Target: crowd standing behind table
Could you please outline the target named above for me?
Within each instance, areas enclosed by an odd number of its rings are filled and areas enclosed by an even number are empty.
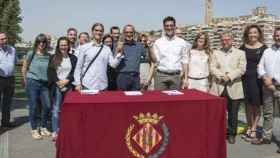
[[[279,102],[280,68],[279,56],[280,38],[280,29],[276,27],[273,37],[275,42],[269,49],[264,44],[262,30],[256,25],[249,25],[244,32],[243,44],[240,50],[232,46],[232,34],[226,31],[221,34],[221,43],[223,47],[219,50],[211,50],[207,33],[199,33],[192,45],[180,37],[180,29],[175,34],[176,26],[176,19],[169,16],[163,19],[163,36],[153,42],[151,37],[143,37],[137,42],[136,30],[135,26],[129,24],[124,27],[121,35],[118,26],[112,27],[110,31],[112,38],[112,45],[102,41],[104,34],[104,25],[96,22],[91,29],[92,42],[88,42],[89,36],[85,31],[79,35],[79,43],[77,43],[78,30],[70,27],[67,31],[67,40],[69,44],[64,45],[59,43],[55,50],[49,45],[51,37],[48,33],[38,35],[35,40],[33,50],[28,53],[22,67],[22,73],[28,98],[29,110],[29,117],[31,128],[31,135],[35,139],[51,136],[50,131],[54,132],[52,136],[56,140],[59,125],[53,121],[54,126],[52,130],[47,128],[47,120],[51,107],[54,115],[60,116],[60,109],[54,109],[61,106],[64,94],[59,100],[50,89],[54,85],[59,88],[56,94],[72,91],[93,90],[146,90],[151,84],[154,78],[154,87],[147,89],[166,90],[195,89],[227,98],[228,102],[228,143],[235,144],[238,111],[240,101],[245,98],[248,128],[242,138],[256,145],[271,144],[273,116],[274,108],[279,109]],[[16,61],[14,48],[7,45],[7,38],[5,32],[0,32],[0,81],[6,84],[0,84],[0,95],[2,110],[1,128],[8,128],[14,126],[10,122],[10,110],[11,100],[14,90],[14,69]],[[257,137],[256,132],[257,124],[260,118],[260,109],[263,109],[263,133],[262,137]],[[37,126],[36,119],[39,111],[35,109],[41,105],[43,114],[41,127]],[[58,52],[62,53],[64,49],[68,50],[68,56],[77,58],[77,64],[72,59],[70,65],[67,55],[62,59]],[[148,56],[150,66],[145,68],[150,73],[143,75],[140,69]],[[52,84],[48,83],[50,74],[56,74],[55,80],[51,80]],[[68,80],[63,77],[73,74],[73,78]],[[140,76],[147,76],[146,80],[140,80]],[[57,62],[52,68],[53,60]],[[112,73],[108,69],[117,70]],[[109,76],[109,87],[108,84],[108,74],[115,77]],[[60,104],[58,107],[55,103]]]

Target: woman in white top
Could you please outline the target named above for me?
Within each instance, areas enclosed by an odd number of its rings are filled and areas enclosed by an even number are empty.
[[[52,97],[51,98],[53,103],[52,116],[52,125],[53,135],[52,133],[53,140],[57,140],[56,139],[59,129],[59,119],[60,111],[64,96],[67,91],[72,89],[73,88],[72,83],[74,80],[74,71],[77,60],[76,56],[74,55],[69,53],[71,47],[70,42],[67,37],[61,37],[58,39],[57,46],[55,52],[55,54],[50,57],[50,59],[48,67],[48,79],[49,87],[51,90]]]
[[[210,64],[210,57],[212,52],[210,48],[209,39],[207,34],[205,33],[199,33],[196,37],[193,44],[192,48],[189,52],[188,57],[188,73],[187,71],[188,77],[188,88],[191,89],[195,89],[200,91],[207,92],[209,91],[210,83],[209,79],[210,71],[209,62]]]

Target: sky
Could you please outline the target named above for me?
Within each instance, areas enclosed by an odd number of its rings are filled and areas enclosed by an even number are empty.
[[[21,36],[25,41],[33,41],[36,35],[40,33],[49,33],[57,37],[65,35],[67,28],[72,27],[77,28],[79,32],[89,31],[93,23],[100,22],[105,25],[105,32],[108,32],[110,27],[114,25],[122,27],[127,24],[133,24],[136,28],[137,31],[152,30],[157,30],[162,28],[162,21],[165,16],[174,16],[177,21],[177,25],[196,24],[202,24],[204,21],[204,0],[20,0],[21,4],[23,21],[21,25],[23,29]],[[279,6],[280,0],[213,0],[214,17],[233,16],[249,15],[252,11],[252,9],[258,6],[267,6],[269,14],[280,15],[280,11]]]

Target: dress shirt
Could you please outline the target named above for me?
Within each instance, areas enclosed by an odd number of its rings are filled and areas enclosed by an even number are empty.
[[[120,72],[134,72],[139,73],[140,67],[140,63],[141,59],[145,54],[145,50],[142,44],[138,42],[134,42],[130,43],[125,42],[124,45],[123,52],[124,50],[124,56],[121,61],[118,67],[117,66],[117,71]]]
[[[3,77],[9,77],[14,76],[15,67],[16,61],[17,63],[16,56],[16,52],[15,48],[14,48],[10,46],[5,46],[1,48],[0,49],[0,76]]]
[[[280,48],[274,45],[270,48],[268,48],[265,50],[263,55],[258,66],[258,73],[260,77],[263,77],[264,75],[268,75],[268,76],[273,78],[276,83],[274,84],[279,85],[280,85]]]
[[[116,68],[119,63],[121,59],[121,57],[117,56],[114,58],[112,54],[111,49],[107,46],[104,45],[102,50],[101,52],[92,65],[91,65],[83,79],[82,83],[86,88],[96,90],[103,90],[107,88],[108,85],[107,70],[108,63],[111,67]],[[82,46],[80,50],[76,67],[74,74],[75,81],[74,84],[77,85],[81,85],[81,77],[94,57],[95,57],[101,47],[102,46],[94,43],[93,41]]]
[[[157,59],[157,64],[158,70],[168,72],[173,72],[182,70],[182,64],[186,64],[187,62],[187,52],[190,48],[190,45],[184,40],[175,36],[171,38],[167,37],[168,36],[164,36],[157,40],[156,40],[153,46],[154,52]]]

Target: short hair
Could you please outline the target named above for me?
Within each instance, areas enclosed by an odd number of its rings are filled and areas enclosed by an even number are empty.
[[[104,42],[107,38],[111,38],[113,42],[113,37],[109,34],[105,34],[102,39],[103,44]]]
[[[280,31],[280,27],[277,27],[274,29],[273,38],[275,41],[275,36],[278,31]]]
[[[77,33],[78,32],[77,29],[76,29],[72,27],[67,29],[67,34],[72,31],[76,32]]]
[[[101,23],[94,23],[92,27],[91,26],[91,31],[94,31],[95,27],[99,26],[102,27],[103,33],[104,31],[104,25]]]
[[[112,35],[112,31],[115,30],[119,30],[120,32],[120,28],[117,26],[113,26],[110,28],[110,32]]]
[[[138,42],[140,42],[142,38],[146,38],[148,41],[148,35],[144,33],[140,33],[138,37]]]
[[[274,34],[279,31],[280,31],[280,27],[276,27],[274,31]]]
[[[133,29],[134,34],[136,31],[134,26],[130,24],[128,24],[123,27],[123,32],[125,32],[125,29],[128,27],[134,28]]]
[[[233,40],[233,36],[234,37],[232,32],[228,30],[225,31],[221,33],[220,34],[220,38],[222,38],[224,36],[228,36],[232,38]]]
[[[86,35],[89,39],[89,34],[86,32],[81,32],[78,37],[79,39],[81,36],[82,35]]]
[[[174,17],[170,16],[168,16],[164,18],[163,21],[163,25],[168,21],[172,21],[176,26],[176,21]]]
[[[258,41],[262,43],[264,43],[264,37],[263,32],[259,26],[255,24],[251,24],[253,25],[249,25],[245,28],[243,36],[243,41],[245,44],[249,43],[249,31],[253,28],[257,29],[257,30],[259,34],[259,36]]]

